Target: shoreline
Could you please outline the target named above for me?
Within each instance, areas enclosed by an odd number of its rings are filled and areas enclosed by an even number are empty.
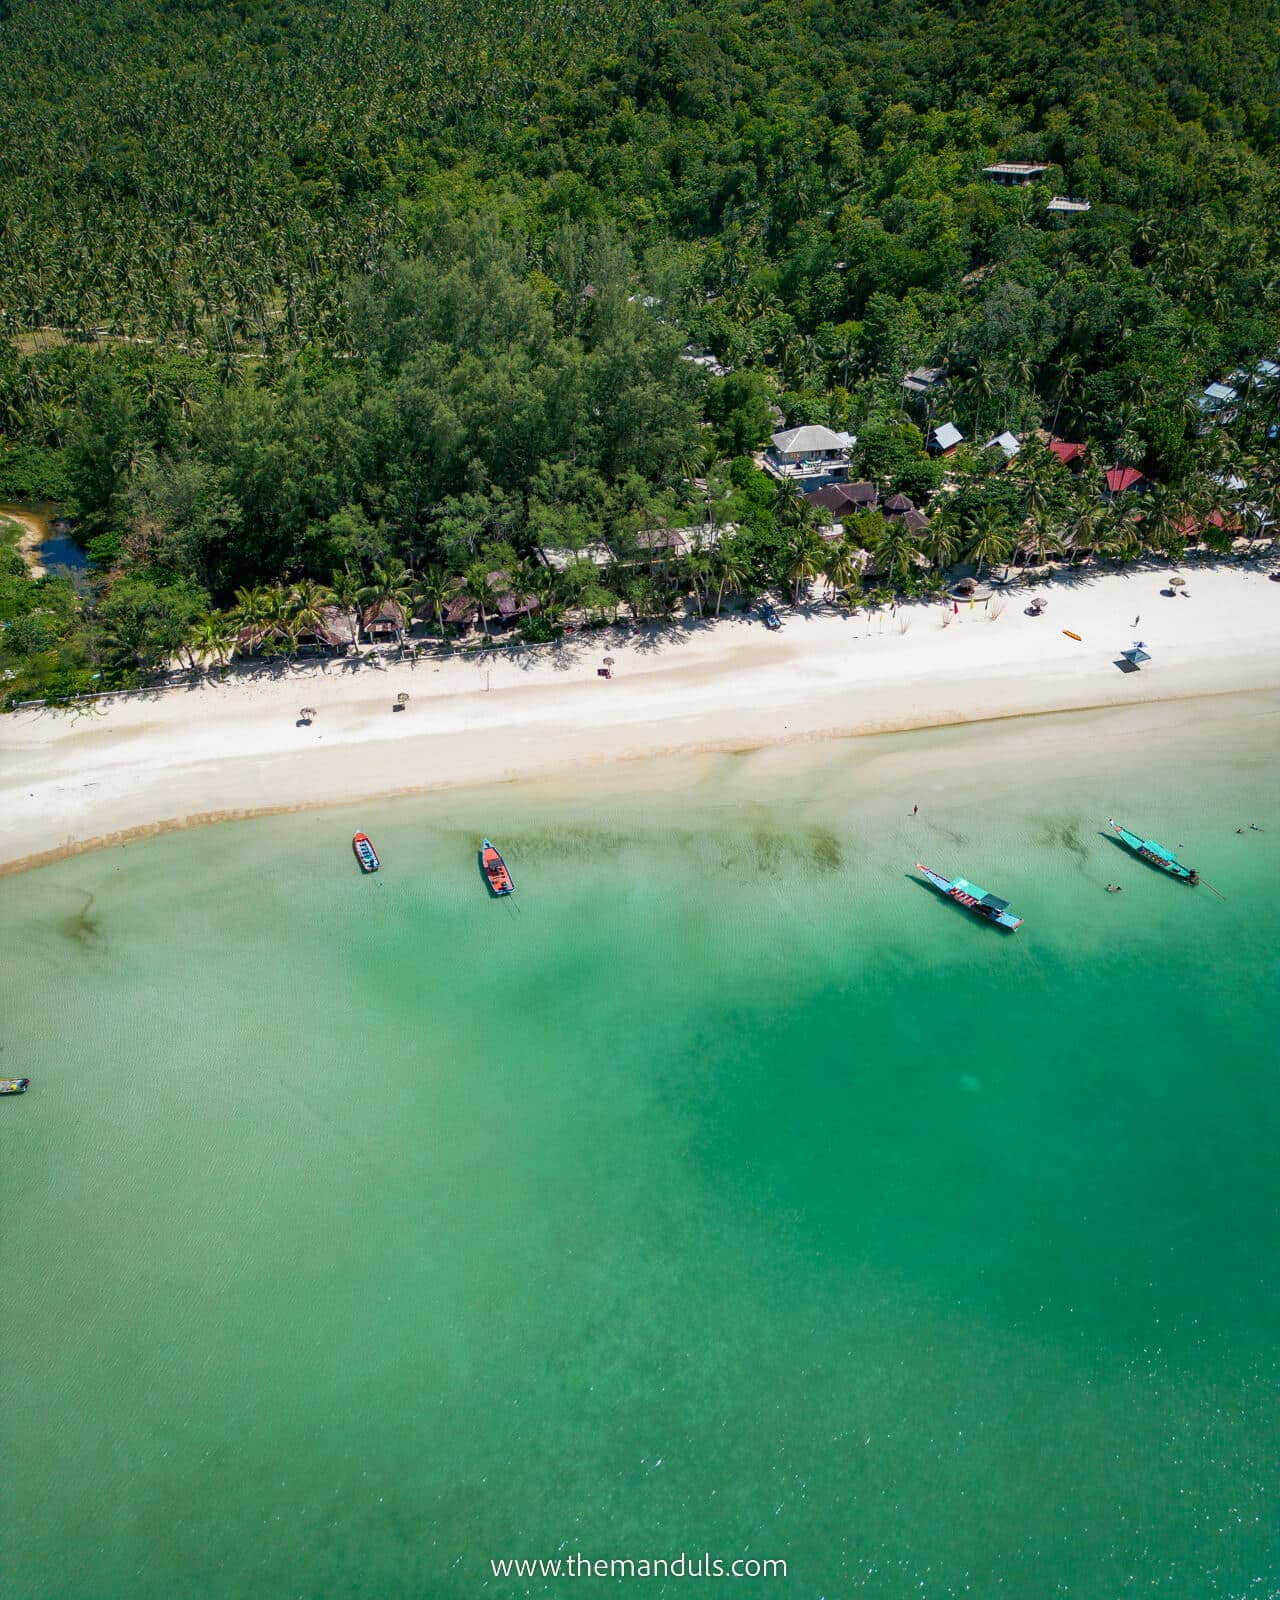
[[[0,520],[8,520],[18,526],[22,531],[15,547],[27,565],[32,580],[47,576],[47,569],[39,560],[39,551],[49,534],[48,526],[42,526],[39,519],[30,513],[7,507],[0,507]]]
[[[1030,589],[1008,593],[1003,613],[916,603],[873,617],[842,617],[820,608],[787,612],[781,635],[739,617],[618,641],[614,635],[584,636],[540,652],[370,666],[328,662],[278,678],[240,677],[100,705],[88,712],[20,711],[0,719],[0,797],[8,823],[0,849],[0,876],[157,834],[228,821],[564,776],[589,783],[592,771],[673,757],[717,754],[1121,709],[1174,725],[1214,698],[1280,688],[1280,590],[1262,571],[1231,569],[1195,572],[1190,600],[1159,595],[1166,579],[1150,571],[1091,575],[1071,587],[1052,585],[1049,614],[1033,619],[1024,614]],[[1132,644],[1132,619],[1144,611],[1139,630],[1155,659],[1139,673],[1119,670],[1118,651]],[[317,707],[313,724],[301,726],[297,709],[304,699]],[[615,660],[612,681],[595,676],[604,653]],[[411,695],[407,710],[393,717],[389,708],[401,691]],[[1161,718],[1155,707],[1181,708]]]

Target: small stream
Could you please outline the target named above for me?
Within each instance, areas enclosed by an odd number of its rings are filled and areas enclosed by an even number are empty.
[[[24,541],[24,552],[29,559],[49,572],[82,572],[89,566],[87,554],[72,537],[71,524],[61,516],[59,504],[50,501],[19,504],[0,504],[0,517],[7,517],[26,529],[36,531],[39,536],[37,544]]]

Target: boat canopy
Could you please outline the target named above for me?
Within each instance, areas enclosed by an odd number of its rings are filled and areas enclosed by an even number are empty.
[[[980,904],[998,912],[1002,912],[1008,909],[1009,902],[989,893],[983,893],[980,898]]]

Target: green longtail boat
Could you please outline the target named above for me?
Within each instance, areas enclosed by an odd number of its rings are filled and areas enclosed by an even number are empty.
[[[1119,824],[1113,819],[1109,819],[1109,826],[1127,848],[1137,855],[1171,876],[1194,886],[1199,885],[1200,877],[1197,871],[1180,863],[1170,850],[1151,838],[1144,840]]]

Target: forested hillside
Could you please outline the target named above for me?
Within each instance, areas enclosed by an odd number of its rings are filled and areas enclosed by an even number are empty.
[[[67,506],[97,565],[83,600],[47,605],[17,569],[0,578],[0,619],[47,613],[47,625],[6,631],[4,663],[18,692],[146,671],[200,624],[234,628],[237,591],[323,582],[394,588],[388,572],[479,591],[475,567],[536,566],[536,550],[604,542],[621,558],[644,527],[709,519],[742,529],[721,594],[814,565],[810,508],[774,499],[745,458],[784,417],[855,431],[861,472],[923,496],[940,481],[900,389],[904,371],[925,362],[946,369],[946,411],[977,446],[996,431],[1049,429],[1090,446],[1089,469],[1129,461],[1166,501],[1110,539],[1118,553],[1235,512],[1212,486],[1248,460],[1255,503],[1270,495],[1273,393],[1247,394],[1232,421],[1207,435],[1193,401],[1205,383],[1274,355],[1280,326],[1280,3],[905,3],[901,1],[565,0],[559,6],[420,0],[67,3],[9,0],[0,9],[0,499],[52,498]],[[928,554],[936,567],[967,548],[978,523],[1013,545],[1032,513],[1060,545],[1091,520],[1087,494],[962,452],[951,537]],[[663,609],[666,572],[640,601],[593,569],[557,597],[560,604]],[[1004,190],[982,176],[993,160],[1043,163],[1037,183]],[[716,378],[679,357],[692,340],[733,371]],[[1090,202],[1087,213],[1049,214],[1053,193]],[[880,563],[896,586],[915,581],[911,561]]]

